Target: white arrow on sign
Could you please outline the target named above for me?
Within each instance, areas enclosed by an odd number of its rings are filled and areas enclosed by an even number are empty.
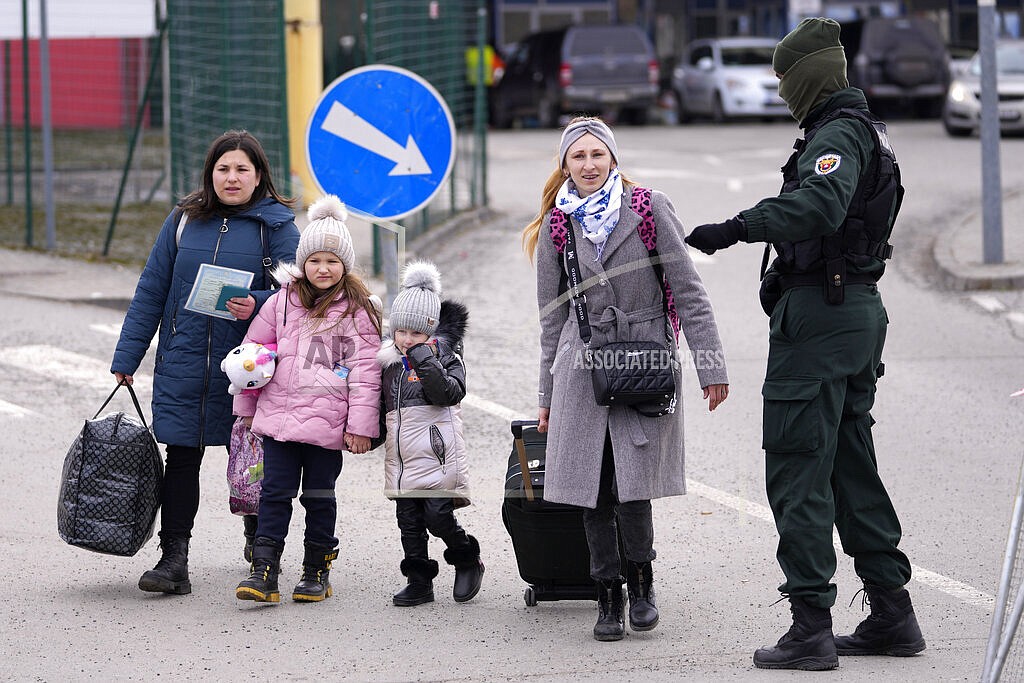
[[[404,148],[381,131],[346,107],[338,102],[333,102],[330,109],[321,126],[327,132],[366,149],[395,163],[394,168],[389,172],[390,176],[430,174],[431,169],[410,134]]]

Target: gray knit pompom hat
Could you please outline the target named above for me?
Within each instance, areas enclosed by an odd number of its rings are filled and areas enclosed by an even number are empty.
[[[394,299],[389,320],[389,330],[403,329],[420,332],[432,337],[436,331],[439,322],[441,285],[439,271],[433,263],[426,261],[414,261],[405,266],[402,277],[402,289]]]
[[[336,254],[344,265],[346,273],[352,272],[356,264],[355,254],[351,235],[345,223],[348,214],[343,203],[334,195],[325,195],[310,206],[307,212],[309,223],[302,232],[296,252],[296,266],[303,268],[307,258],[314,253],[324,251]]]

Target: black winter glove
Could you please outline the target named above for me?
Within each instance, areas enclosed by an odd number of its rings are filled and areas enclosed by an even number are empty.
[[[721,223],[704,224],[696,227],[683,239],[687,244],[709,255],[713,254],[716,250],[726,248],[740,241],[745,241],[747,236],[746,223],[738,216]]]

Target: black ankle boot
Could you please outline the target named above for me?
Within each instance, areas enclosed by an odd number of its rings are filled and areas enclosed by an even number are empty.
[[[243,556],[246,562],[252,563],[252,554],[255,541],[255,537],[257,529],[258,519],[258,515],[244,515],[243,519],[245,544],[243,550]]]
[[[828,670],[836,668],[840,664],[833,639],[831,614],[829,609],[815,607],[796,597],[790,597],[793,624],[787,633],[781,637],[776,645],[759,649],[754,653],[753,662],[757,668],[770,669]]]
[[[332,562],[338,555],[338,550],[333,548],[316,547],[306,545],[303,563],[303,573],[301,579],[293,590],[292,599],[301,602],[314,602],[321,601],[332,596],[333,592],[329,579]]]
[[[171,594],[190,594],[191,588],[188,571],[188,549],[189,537],[182,535],[171,535],[160,532],[162,554],[161,558],[153,569],[145,572],[140,579],[138,585],[141,590],[149,592],[161,592]]]
[[[401,573],[408,578],[408,585],[393,596],[393,604],[397,606],[414,606],[434,601],[432,581],[438,574],[438,563],[433,560],[418,558],[405,558],[400,565]]]
[[[253,557],[249,577],[240,582],[236,590],[236,599],[277,603],[281,600],[278,585],[278,578],[280,567],[280,557],[283,549],[263,542],[264,538],[257,538],[253,551]]]
[[[627,589],[629,601],[629,618],[630,628],[635,631],[648,631],[653,629],[658,625],[659,615],[655,600],[655,594],[652,584],[653,575],[651,562],[637,563],[629,561],[627,565]]]
[[[443,558],[456,569],[456,573],[453,590],[453,597],[456,602],[467,602],[477,595],[480,589],[485,568],[480,559],[480,549],[478,541],[472,536],[467,536],[469,543],[468,547],[457,549],[445,549]]]
[[[907,590],[903,587],[890,589],[864,584],[864,599],[870,606],[870,615],[857,626],[853,634],[835,637],[835,645],[839,655],[869,655],[912,656],[924,650],[926,646]]]
[[[593,630],[595,640],[602,641],[614,641],[621,640],[624,636],[624,625],[622,584],[620,579],[609,581],[597,581],[598,609],[598,618]]]

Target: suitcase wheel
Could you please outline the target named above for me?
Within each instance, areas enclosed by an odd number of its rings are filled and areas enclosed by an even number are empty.
[[[536,593],[533,587],[529,585],[524,591],[524,600],[526,605],[531,607],[537,605],[537,598]]]

